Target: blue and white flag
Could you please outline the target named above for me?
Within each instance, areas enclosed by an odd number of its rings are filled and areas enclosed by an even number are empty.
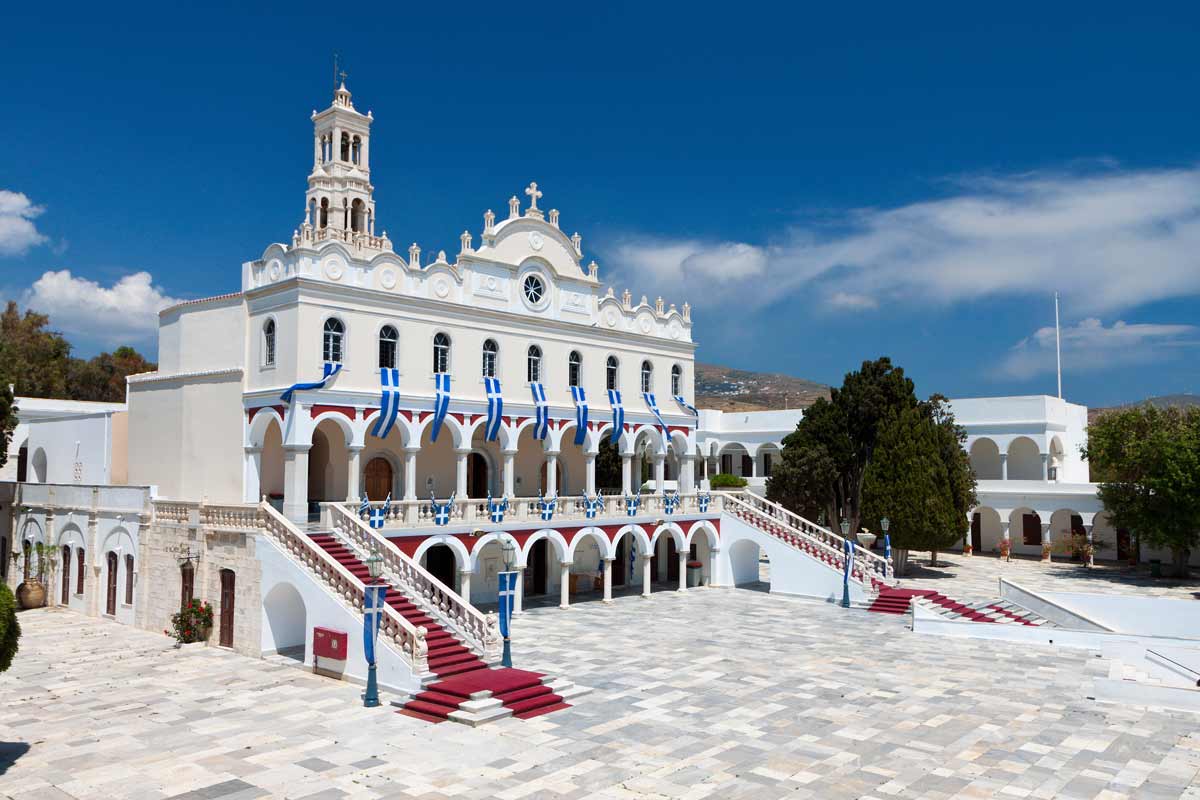
[[[490,522],[497,524],[502,523],[509,506],[508,497],[503,497],[500,502],[494,502],[489,491],[487,506]]]
[[[583,497],[585,505],[585,517],[588,519],[594,519],[603,506],[602,493],[598,492],[595,498],[588,498],[586,494]]]
[[[679,503],[679,495],[677,491],[673,493],[664,492],[663,501],[665,514],[672,515],[675,511]]]
[[[622,402],[621,391],[614,389],[609,389],[608,392],[610,404],[612,408],[612,430],[610,439],[613,444],[618,444],[624,428],[624,410]]]
[[[657,406],[654,393],[647,392],[643,392],[643,397],[649,409],[652,413],[657,421],[662,435],[663,443],[663,453],[666,449],[670,442],[670,436],[669,431],[665,423]]]
[[[625,501],[627,516],[636,516],[640,507],[641,497],[641,491],[639,486],[638,492],[636,496],[625,495]]]
[[[431,503],[433,512],[434,522],[435,526],[445,526],[449,523],[454,500],[454,493],[451,494],[449,499],[444,505],[438,504],[431,490]]]
[[[682,395],[674,395],[675,402],[695,416],[698,416],[698,411],[696,407],[686,402],[686,401]]]
[[[487,419],[485,427],[485,441],[497,441],[502,422],[503,406],[500,382],[498,378],[490,377],[484,377],[487,400]]]
[[[885,533],[884,538],[885,560],[890,562],[891,558],[891,554],[890,535]]]
[[[515,571],[498,572],[498,610],[500,631],[503,638],[508,640],[510,633],[510,621],[515,605],[518,578],[520,573]]]
[[[571,386],[571,390],[576,410],[576,427],[574,441],[575,445],[581,445],[585,442],[588,422],[588,405],[585,392],[583,388],[579,386]]]
[[[370,527],[374,529],[383,529],[390,507],[390,499],[391,495],[389,491],[383,505],[379,508],[370,510]]]
[[[451,379],[449,373],[435,373],[435,396],[431,434],[431,441],[436,442],[449,406],[450,398],[450,387]]]
[[[364,587],[364,606],[363,610],[364,630],[364,655],[369,666],[376,663],[375,648],[376,640],[386,599],[387,585],[373,585]]]
[[[543,495],[539,494],[538,506],[541,520],[546,521],[552,520],[556,507],[558,499],[556,495],[548,500],[546,500]]]
[[[535,407],[535,422],[533,430],[534,439],[545,440],[549,429],[549,409],[543,384],[535,382],[530,384],[532,396]]]
[[[630,538],[629,557],[629,584],[634,582],[636,574],[636,561],[638,549],[638,544],[636,539],[631,536]]]
[[[854,541],[847,537],[844,541],[845,562],[844,567],[844,580],[849,581],[851,574],[854,555]]]
[[[399,409],[399,370],[392,368],[381,368],[381,401],[380,412],[372,430],[372,435],[379,438],[386,438],[395,424]]]
[[[320,381],[301,383],[297,383],[288,388],[281,396],[281,400],[286,404],[290,404],[294,393],[298,391],[304,391],[324,388],[328,381],[338,374],[343,367],[342,363],[325,362],[323,365],[323,375]]]
[[[701,513],[707,513],[711,497],[708,493],[704,493],[697,496],[697,501],[700,514]]]
[[[369,515],[371,509],[369,500],[366,494],[364,492],[358,512],[359,519],[366,519]]]

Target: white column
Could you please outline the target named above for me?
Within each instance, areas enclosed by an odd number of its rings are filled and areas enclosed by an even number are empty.
[[[361,454],[364,448],[363,446],[350,446],[348,449],[349,456],[348,471],[348,495],[347,500],[352,502],[359,500],[360,490],[361,460]]]
[[[558,490],[557,483],[557,461],[558,453],[555,451],[546,451],[546,486],[545,495],[547,498],[555,496]]]
[[[603,603],[612,603],[612,566],[614,558],[603,558]]]
[[[503,494],[506,498],[514,496],[514,464],[516,451],[505,450],[502,454],[502,468]]]
[[[334,127],[332,135],[332,155],[331,160],[335,162],[340,161],[341,157],[341,128]]]
[[[467,488],[467,471],[468,457],[471,451],[469,448],[455,450],[456,462],[456,498],[461,499],[467,499],[468,495]]]
[[[1007,453],[1000,453],[1001,480],[1008,480],[1008,457]]]
[[[1086,563],[1088,567],[1094,566],[1093,532],[1093,524],[1089,524],[1084,526],[1089,551],[1087,561]]]
[[[1010,521],[1002,521],[1002,540],[1008,542],[1008,550],[1011,559]]]
[[[571,562],[561,562],[560,581],[560,609],[567,609],[569,606],[570,580],[570,572]]]
[[[655,493],[662,494],[665,488],[665,460],[666,458],[664,454],[655,454],[653,458],[653,463],[655,486]]]
[[[284,447],[284,515],[295,522],[306,523],[308,518],[308,467],[309,445],[289,445]],[[204,588],[198,585],[197,590]]]
[[[679,490],[681,494],[691,494],[694,490],[694,479],[695,457],[689,454],[682,457],[680,461]]]
[[[314,170],[321,162],[321,136],[314,134]]]
[[[405,461],[404,468],[404,500],[416,500],[416,465],[417,455],[420,449],[419,447],[406,447],[404,450]]]
[[[262,450],[257,447],[245,447],[244,481],[244,502],[257,504],[261,499],[261,489],[260,482]]]
[[[471,581],[472,571],[469,569],[460,569],[459,573],[460,577],[460,584],[459,593],[466,604],[472,605],[471,592]]]
[[[1042,468],[1042,481],[1049,481],[1048,469],[1049,463],[1049,454],[1046,453],[1041,454]]]
[[[525,567],[518,567],[516,570],[518,574],[516,581],[513,604],[513,615],[519,615],[523,613],[523,590]]]
[[[365,136],[361,138],[360,151],[360,161],[359,166],[365,170],[369,170],[369,136]]]
[[[596,453],[585,453],[585,465],[586,475],[585,492],[589,497],[594,496],[596,491],[595,480],[595,475]]]
[[[1043,561],[1050,561],[1052,560],[1047,550],[1047,546],[1052,544],[1052,539],[1050,529],[1050,523],[1042,523],[1041,527],[1042,539]]]
[[[632,456],[628,454],[621,454],[622,470],[622,488],[623,494],[633,494],[631,482],[632,466]]]
[[[642,564],[642,597],[647,598],[651,597],[651,560],[652,556],[648,553],[641,554]]]
[[[678,574],[679,582],[678,591],[686,591],[686,565],[689,553],[687,549],[682,549],[677,552],[678,560]]]

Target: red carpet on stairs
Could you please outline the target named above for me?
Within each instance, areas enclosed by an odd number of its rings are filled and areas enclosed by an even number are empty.
[[[903,589],[883,586],[868,610],[874,612],[900,615],[909,612],[913,597],[921,597],[946,610],[959,614],[965,619],[978,622],[994,623],[995,620],[956,600],[931,589]]]
[[[569,707],[563,699],[542,683],[542,675],[512,668],[491,668],[451,633],[426,614],[404,594],[393,586],[388,588],[385,602],[414,625],[426,627],[429,669],[442,680],[430,685],[402,708],[399,713],[430,722],[441,722],[474,692],[489,691],[513,712],[514,717],[525,719]],[[364,583],[369,579],[368,567],[331,533],[313,533],[310,538]]]

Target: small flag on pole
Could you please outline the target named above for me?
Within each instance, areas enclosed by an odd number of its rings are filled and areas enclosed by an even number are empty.
[[[516,583],[519,573],[515,571],[498,572],[498,584],[499,624],[502,637],[507,640],[510,635],[510,620],[515,606],[516,588]]]
[[[363,612],[364,626],[364,652],[368,666],[376,663],[375,645],[388,587],[387,585],[372,585],[364,587],[364,608]]]

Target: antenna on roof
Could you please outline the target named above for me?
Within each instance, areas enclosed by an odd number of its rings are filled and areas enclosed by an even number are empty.
[[[1059,311],[1059,295],[1056,290],[1054,297],[1055,301],[1055,318],[1056,350],[1057,382],[1058,398],[1062,400],[1062,372],[1061,349],[1061,341]]]

